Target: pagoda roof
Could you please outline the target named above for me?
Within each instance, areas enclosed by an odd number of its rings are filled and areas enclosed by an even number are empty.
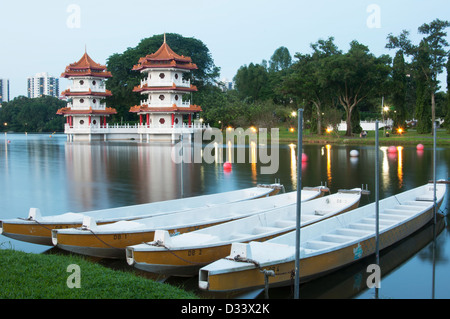
[[[70,89],[67,89],[60,94],[63,96],[112,96],[112,94],[110,90],[105,90],[105,92],[92,92],[91,88],[87,91],[83,92],[71,92]]]
[[[129,112],[136,113],[171,113],[175,112],[180,113],[188,113],[201,112],[202,110],[200,106],[196,105],[191,105],[188,107],[179,107],[175,104],[174,103],[172,107],[149,107],[148,104],[136,105],[130,108]]]
[[[84,110],[73,110],[73,109],[69,107],[65,107],[58,110],[56,114],[61,115],[81,115],[85,114],[90,115],[106,115],[117,114],[116,108],[112,108],[108,107],[102,110],[94,110],[91,108]]]
[[[140,85],[136,86],[133,88],[133,92],[137,92],[154,91],[178,91],[193,92],[198,90],[197,87],[191,84],[190,87],[177,87],[175,83],[172,84],[174,85],[167,87],[149,87],[146,83],[145,85],[141,87]]]
[[[106,78],[112,77],[111,73],[107,71],[106,66],[97,63],[85,52],[79,61],[68,65],[65,70],[65,72],[61,74],[61,77],[67,78],[71,77],[80,76],[90,76]]]
[[[165,34],[164,37],[164,41],[161,47],[154,53],[140,58],[137,65],[134,65],[132,69],[137,71],[150,68],[176,68],[192,70],[194,69],[198,69],[197,65],[193,63],[190,57],[186,57],[182,55],[179,55],[172,50],[166,42]]]

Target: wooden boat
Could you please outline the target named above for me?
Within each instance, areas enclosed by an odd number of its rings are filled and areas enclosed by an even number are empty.
[[[158,230],[155,234],[154,242],[141,244],[127,247],[127,262],[135,267],[146,271],[168,275],[185,276],[192,276],[197,274],[200,267],[227,256],[233,242],[248,242],[253,240],[264,241],[293,230],[296,226],[296,203],[288,206],[275,209],[245,218],[200,230],[171,237],[167,231]],[[302,203],[302,216],[301,225],[306,226],[340,213],[358,207],[361,195],[361,188],[348,191],[342,190],[337,193]]]
[[[200,207],[194,210],[182,211],[176,213],[129,221],[121,221],[104,225],[97,225],[95,220],[87,218],[81,228],[61,229],[52,230],[52,240],[54,245],[65,250],[91,256],[107,258],[125,258],[125,247],[153,240],[155,229],[165,229],[173,235],[191,231],[245,217],[271,209],[296,203],[296,192],[290,192],[274,196],[261,198],[250,201],[243,201],[206,207]],[[329,188],[321,187],[302,189],[302,200],[310,200],[322,195]]]
[[[103,224],[110,223],[122,220],[132,220],[172,213],[216,205],[253,199],[277,194],[282,189],[282,185],[276,183],[268,185],[259,185],[255,187],[225,192],[157,202],[99,210],[77,213],[72,212],[50,216],[41,216],[39,208],[30,208],[29,214],[27,218],[19,218],[3,220],[0,221],[0,234],[15,239],[32,243],[46,245],[52,245],[51,233],[52,229],[56,229],[81,227],[84,217],[90,217],[95,219],[98,224]]]
[[[300,282],[304,282],[343,267],[375,253],[376,247],[375,202],[346,213],[328,219],[302,229],[300,235],[300,259],[299,274]],[[199,287],[204,290],[213,291],[234,291],[244,289],[252,289],[264,287],[266,278],[270,287],[289,285],[294,281],[296,230],[263,243],[255,242],[234,244],[228,257],[219,260],[200,269],[199,274]],[[389,246],[403,239],[427,224],[434,217],[433,184],[428,184],[379,201],[379,246],[380,250]],[[444,185],[436,184],[436,195],[438,206],[441,205],[446,190]]]

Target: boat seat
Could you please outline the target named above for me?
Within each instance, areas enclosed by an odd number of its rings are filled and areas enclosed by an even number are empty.
[[[392,220],[388,220],[380,218],[379,219],[379,225],[390,225],[394,223],[394,221]],[[376,218],[363,218],[361,221],[364,223],[370,224],[374,224],[374,226],[376,222]]]
[[[405,219],[406,217],[405,215],[389,214],[379,213],[380,218],[390,220],[399,221]]]
[[[288,220],[279,220],[277,221],[276,221],[275,225],[281,228],[291,227],[295,227],[296,225],[296,221]]]
[[[417,201],[433,201],[433,196],[431,195],[432,196],[428,195],[420,195],[422,196],[418,196],[414,199]]]
[[[414,210],[419,211],[423,209],[423,206],[413,205],[398,205],[393,208],[393,209],[408,210]]]
[[[383,212],[383,213],[399,215],[410,216],[416,213],[416,211],[407,210],[399,209],[385,209]]]
[[[353,223],[349,225],[350,228],[355,229],[365,230],[374,231],[375,229],[375,224]]]
[[[328,241],[333,242],[339,243],[343,243],[357,239],[358,237],[353,236],[349,236],[334,234],[327,234],[322,236],[322,239],[328,242]]]
[[[281,228],[271,227],[255,227],[253,231],[253,234],[259,234],[271,232],[275,231],[279,231],[280,229]]]
[[[423,201],[405,201],[404,203],[405,205],[422,206],[428,206],[431,204]]]
[[[311,241],[307,241],[307,246],[306,248],[310,249],[314,249],[316,250],[329,248],[338,244],[339,243],[325,241],[317,240],[309,240]]]
[[[355,237],[364,236],[369,234],[372,232],[363,230],[348,228],[340,228],[336,230],[336,234],[338,234],[346,236],[357,236]]]

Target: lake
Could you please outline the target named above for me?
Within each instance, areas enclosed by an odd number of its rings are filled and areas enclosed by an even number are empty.
[[[196,152],[204,152],[204,148],[184,142],[183,150],[184,162],[180,163],[173,160],[180,144],[131,141],[83,142],[68,143],[64,134],[9,134],[0,137],[0,219],[27,217],[29,207],[38,207],[43,215],[51,215],[69,212],[78,212],[151,202],[227,191],[280,181],[288,192],[297,189],[296,148],[293,144],[281,144],[276,160],[278,168],[275,174],[263,174],[261,170],[268,165],[260,162],[261,150],[251,146],[244,149],[245,163],[233,163],[232,171],[224,171],[222,163],[197,163],[193,160]],[[381,267],[383,272],[379,298],[450,298],[450,276],[448,272],[450,264],[450,230],[445,217],[435,230],[438,234],[434,240],[434,230],[432,226],[423,229],[381,255]],[[374,201],[375,171],[375,150],[373,146],[304,145],[303,151],[308,157],[302,168],[302,186],[327,185],[333,194],[336,190],[367,186],[371,194],[361,198],[361,206]],[[433,178],[433,152],[431,146],[419,152],[414,145],[397,146],[397,153],[388,153],[388,147],[381,147],[379,169],[380,199],[424,184]],[[300,298],[357,298],[366,299],[374,297],[374,289],[368,289],[365,284],[367,275],[366,266],[374,261],[365,260],[320,279],[301,285]],[[450,148],[437,145],[436,174],[437,178],[449,179]],[[50,247],[24,243],[0,235],[0,247],[39,253],[47,251]],[[280,289],[270,289],[270,298],[291,297],[292,287]],[[447,215],[450,205],[450,196],[448,191],[440,211]],[[224,148],[223,159],[237,158],[238,148],[231,156],[230,149]],[[359,156],[354,158],[349,155],[351,150],[358,150]]]

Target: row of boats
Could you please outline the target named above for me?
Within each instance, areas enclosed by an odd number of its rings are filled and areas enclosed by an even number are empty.
[[[31,208],[28,218],[17,218],[0,221],[0,234],[19,240],[46,245],[54,245],[65,250],[89,256],[126,259],[128,264],[145,271],[172,276],[198,276],[200,289],[211,291],[233,291],[291,284],[295,267],[296,244],[297,192],[282,192],[283,188],[281,184],[270,184],[234,191],[82,213],[69,213],[51,216],[41,216],[39,209]],[[303,188],[301,192],[300,281],[304,282],[345,266],[375,253],[376,227],[376,202],[359,207],[361,197],[366,191],[360,188],[341,190],[332,195],[325,186]],[[412,234],[430,221],[442,203],[446,190],[445,181],[427,184],[378,201],[379,248],[384,249]]]

